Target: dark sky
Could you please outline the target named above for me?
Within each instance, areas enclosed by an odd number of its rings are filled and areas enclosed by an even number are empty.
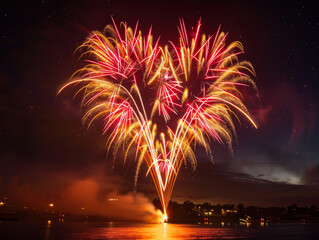
[[[78,99],[72,100],[73,92],[68,90],[56,97],[57,91],[81,65],[74,51],[92,30],[101,30],[111,22],[111,14],[117,22],[126,21],[130,25],[134,25],[138,19],[141,30],[145,32],[153,25],[153,35],[161,37],[161,45],[169,40],[178,41],[177,26],[180,18],[184,18],[187,28],[195,26],[198,19],[202,19],[202,31],[208,34],[215,33],[220,24],[223,31],[229,32],[228,41],[240,40],[246,51],[242,58],[251,61],[257,73],[256,81],[259,89],[259,99],[253,94],[246,96],[248,108],[260,127],[255,131],[244,119],[237,127],[238,142],[234,144],[234,156],[225,148],[214,143],[212,147],[214,154],[214,165],[199,149],[197,170],[193,172],[190,167],[181,169],[171,200],[182,201],[188,199],[198,202],[255,204],[260,206],[297,204],[308,205],[319,202],[319,132],[318,119],[319,87],[319,19],[317,12],[319,5],[316,1],[188,1],[179,4],[168,1],[150,1],[146,3],[130,1],[7,1],[1,9],[0,22],[0,100],[0,199],[7,195],[21,203],[25,193],[31,193],[45,200],[62,198],[62,189],[78,180],[95,179],[102,195],[106,192],[116,192],[120,195],[134,190],[134,172],[136,164],[133,159],[125,165],[119,156],[113,164],[110,156],[106,157],[105,143],[107,138],[101,135],[99,125],[87,131],[81,124],[81,112]],[[137,190],[151,199],[157,196],[150,177],[145,178],[145,166],[141,173]]]

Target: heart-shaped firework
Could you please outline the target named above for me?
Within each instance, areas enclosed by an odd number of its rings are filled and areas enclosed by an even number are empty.
[[[241,42],[234,42],[229,45],[225,44],[226,34],[218,30],[215,36],[205,35],[199,36],[200,22],[190,36],[186,30],[184,21],[180,19],[178,46],[171,42],[162,48],[159,44],[159,39],[154,40],[150,29],[147,36],[143,36],[136,23],[134,30],[123,23],[119,30],[113,20],[113,26],[107,26],[103,33],[95,31],[90,34],[87,40],[82,46],[87,49],[85,53],[87,65],[76,73],[78,78],[66,84],[60,91],[69,85],[82,84],[77,93],[83,92],[82,104],[87,110],[82,121],[90,126],[93,121],[98,118],[104,118],[104,133],[109,132],[108,149],[112,148],[116,153],[119,148],[125,146],[124,161],[131,149],[136,149],[135,157],[137,161],[136,181],[141,164],[144,160],[148,167],[147,174],[151,174],[165,214],[174,184],[178,175],[182,162],[190,162],[195,169],[197,162],[192,147],[196,144],[203,146],[209,156],[211,155],[210,138],[226,144],[231,148],[232,136],[235,132],[234,126],[231,115],[237,112],[242,114],[256,127],[242,101],[239,87],[250,86],[256,89],[255,83],[250,76],[254,75],[253,67],[248,61],[238,61],[238,55],[244,52]]]

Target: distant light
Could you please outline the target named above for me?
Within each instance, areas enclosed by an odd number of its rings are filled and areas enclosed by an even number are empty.
[[[84,206],[83,208],[82,206],[81,210],[85,210]]]
[[[51,224],[51,220],[47,220],[49,221],[46,223]]]
[[[50,202],[49,207],[54,207],[54,205],[55,204],[51,203]]]
[[[0,206],[3,206],[4,204],[4,202],[0,202]]]
[[[108,201],[118,201],[118,199],[116,198],[112,198],[108,199]]]

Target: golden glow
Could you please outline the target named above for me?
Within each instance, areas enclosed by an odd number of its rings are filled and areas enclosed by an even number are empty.
[[[163,217],[163,223],[166,223],[168,219],[168,218],[167,214],[164,214]]]
[[[4,204],[5,203],[1,201],[0,204],[0,206],[3,206]]]
[[[104,119],[103,133],[109,132],[107,143],[107,150],[113,149],[113,156],[125,149],[124,162],[129,154],[134,154],[137,164],[135,180],[136,185],[142,163],[145,162],[148,168],[146,175],[151,175],[167,219],[166,211],[178,173],[183,162],[191,164],[192,168],[196,169],[197,161],[192,147],[197,144],[203,146],[209,156],[211,156],[210,139],[226,144],[228,148],[232,149],[232,138],[235,133],[235,128],[232,117],[237,117],[236,112],[244,116],[253,126],[258,128],[243,102],[239,87],[251,86],[256,89],[255,84],[250,75],[256,75],[250,62],[238,60],[238,55],[244,52],[242,43],[236,42],[226,45],[226,34],[218,30],[214,37],[199,34],[201,24],[199,20],[195,36],[187,33],[184,21],[180,19],[179,34],[179,47],[171,43],[163,47],[159,45],[159,40],[154,40],[151,31],[144,37],[136,24],[135,28],[128,27],[126,23],[121,23],[122,33],[117,27],[112,18],[114,26],[107,26],[104,33],[93,31],[81,47],[88,49],[81,57],[87,57],[88,64],[73,75],[78,78],[66,84],[60,89],[59,93],[67,87],[74,85],[81,85],[75,95],[82,93],[82,106],[86,108],[82,122],[90,127],[95,120],[100,118]],[[166,127],[162,133],[156,132],[160,128]]]
[[[50,202],[49,207],[54,207],[54,205],[55,204],[51,203]]]
[[[186,87],[183,93],[182,100],[182,104],[187,100],[188,96],[188,88]]]

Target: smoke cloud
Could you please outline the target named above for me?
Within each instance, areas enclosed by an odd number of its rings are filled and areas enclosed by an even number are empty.
[[[153,205],[147,197],[140,193],[134,193],[132,192],[120,193],[118,185],[120,178],[116,176],[107,176],[103,170],[102,164],[98,164],[85,173],[77,174],[73,172],[62,172],[52,171],[50,174],[50,170],[41,168],[40,172],[31,171],[31,167],[25,166],[23,175],[20,171],[9,181],[7,190],[0,190],[0,198],[4,197],[4,192],[8,193],[8,205],[35,208],[41,210],[48,210],[50,202],[54,204],[53,211],[81,215],[94,215],[103,217],[112,221],[127,221],[158,222],[161,217],[161,212],[155,209]]]

